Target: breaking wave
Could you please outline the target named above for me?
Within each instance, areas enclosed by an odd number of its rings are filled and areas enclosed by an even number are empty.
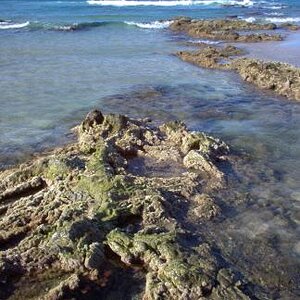
[[[112,6],[116,6],[120,7],[125,6],[180,6],[203,5],[212,5],[245,6],[253,6],[254,2],[251,0],[159,0],[155,1],[151,0],[147,1],[129,0],[88,0],[87,3],[91,5]]]
[[[62,25],[49,26],[48,30],[49,29],[60,31],[72,31],[81,30],[98,27],[109,25],[117,24],[121,24],[117,22],[84,22],[82,23],[77,23]]]
[[[155,21],[148,23],[143,23],[135,22],[125,21],[125,24],[130,25],[132,25],[140,28],[147,29],[159,29],[168,28],[172,23],[172,21]]]
[[[166,21],[160,20],[161,21],[145,22],[135,22],[131,21],[117,22],[112,21],[110,22],[89,22],[66,24],[61,24],[43,23],[35,21],[23,23],[13,23],[9,21],[0,21],[0,29],[10,29],[25,28],[25,26],[27,30],[37,31],[35,30],[55,31],[70,32],[84,30],[88,30],[94,28],[108,26],[133,26],[145,29],[161,29],[169,27],[173,21],[167,20]]]
[[[294,18],[290,17],[284,18],[273,17],[269,18],[265,18],[266,21],[274,23],[279,23],[296,22],[300,22],[300,17],[296,17]]]
[[[22,23],[16,23],[9,21],[0,21],[0,29],[18,29],[26,27],[31,23],[29,21]]]

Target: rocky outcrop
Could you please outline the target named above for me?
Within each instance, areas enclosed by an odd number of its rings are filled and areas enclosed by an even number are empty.
[[[176,54],[182,59],[182,60],[196,65],[204,68],[221,69],[230,69],[231,58],[234,56],[238,56],[244,53],[243,51],[234,46],[229,45],[224,47],[205,46],[199,47],[199,50],[195,51],[181,51]]]
[[[290,99],[300,100],[300,69],[284,63],[276,62],[265,62],[257,59],[253,59],[242,57],[236,57],[243,53],[241,50],[233,46],[217,47],[209,46],[211,47],[203,47],[196,51],[181,51],[176,54],[183,60],[205,68],[211,68],[227,70],[234,70],[238,72],[245,81],[255,84],[259,88],[271,90]]]
[[[280,95],[284,96],[290,99],[300,100],[300,69],[292,66],[288,64],[277,62],[265,62],[260,60],[254,59],[244,58],[240,58],[233,61],[231,67],[237,71],[245,81],[253,83],[260,88],[265,89],[271,90],[275,92]]]
[[[277,25],[270,23],[264,24],[247,22],[247,21],[235,19],[206,20],[195,20],[188,18],[180,18],[175,20],[170,24],[170,29],[176,32],[181,32],[195,38],[202,38],[216,40],[235,42],[251,42],[274,41],[278,41],[282,40],[282,36],[279,34],[271,34],[262,31],[273,31],[278,28]],[[285,28],[297,29],[293,26],[287,26]],[[252,31],[256,31],[256,33],[252,33]]]
[[[121,115],[104,115],[99,111],[92,111],[77,129],[78,142],[53,152],[13,169],[0,173],[0,299],[51,299],[88,298],[92,295],[105,298],[115,280],[122,287],[122,276],[132,270],[141,277],[139,282],[145,287],[139,297],[146,299],[249,299],[245,281],[220,259],[220,254],[215,254],[210,244],[196,237],[184,224],[188,215],[201,221],[218,217],[221,210],[212,192],[225,186],[224,175],[217,165],[227,160],[229,149],[224,142],[199,132],[189,132],[182,122],[171,122],[155,128],[146,120],[134,120]],[[136,284],[129,287],[134,294]]]

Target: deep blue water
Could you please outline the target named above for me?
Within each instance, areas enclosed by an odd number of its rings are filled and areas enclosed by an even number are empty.
[[[231,16],[256,19],[262,21],[282,22],[286,20],[300,22],[300,0],[254,1],[235,1],[217,0],[211,3],[186,5],[166,6],[168,2],[160,2],[156,5],[126,6],[126,2],[116,2],[120,6],[92,5],[84,1],[0,0],[0,95],[0,169],[25,159],[31,153],[69,141],[68,130],[83,118],[84,114],[95,106],[106,112],[120,112],[135,116],[151,116],[159,121],[177,118],[183,119],[193,129],[205,130],[224,139],[236,149],[244,151],[253,157],[252,167],[257,176],[252,183],[241,187],[249,192],[258,204],[251,212],[251,223],[247,213],[242,212],[230,221],[231,230],[223,236],[234,239],[249,232],[264,230],[278,236],[278,248],[284,257],[300,257],[299,233],[300,185],[300,104],[256,89],[245,83],[234,73],[200,69],[180,61],[173,53],[185,47],[182,42],[188,39],[169,32],[162,22],[153,22],[183,15],[198,18],[220,18]],[[259,179],[262,173],[270,173],[275,174],[273,180],[265,181]],[[144,96],[154,91],[159,95],[154,97]],[[235,5],[224,6],[227,2]],[[264,216],[268,212],[268,222]],[[240,228],[236,232],[232,228]]]

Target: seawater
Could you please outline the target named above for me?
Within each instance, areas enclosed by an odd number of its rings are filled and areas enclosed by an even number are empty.
[[[159,122],[179,118],[185,121],[191,129],[202,130],[222,138],[236,151],[245,155],[248,159],[239,167],[240,173],[230,180],[231,187],[248,199],[233,212],[225,209],[226,218],[217,224],[206,225],[210,229],[208,235],[233,263],[249,273],[262,273],[264,277],[271,276],[263,269],[274,256],[277,264],[272,273],[280,272],[293,283],[296,275],[294,271],[299,265],[300,250],[299,233],[300,183],[300,104],[257,89],[245,83],[234,73],[201,69],[183,62],[173,55],[177,51],[186,47],[184,43],[188,38],[169,32],[167,28],[169,19],[176,16],[188,16],[198,18],[219,18],[233,16],[249,20],[270,21],[280,23],[287,21],[300,21],[300,2],[296,0],[258,1],[239,0],[191,1],[67,1],[0,0],[0,168],[6,168],[24,159],[32,153],[71,141],[69,129],[81,121],[85,113],[95,107],[107,112],[125,113],[131,116],[149,116]],[[286,291],[279,291],[278,296],[294,298],[297,293],[296,286]],[[230,208],[235,205],[231,194],[222,201]],[[255,253],[258,248],[267,255],[259,257]]]

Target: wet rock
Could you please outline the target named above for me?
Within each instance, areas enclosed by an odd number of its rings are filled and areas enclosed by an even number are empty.
[[[270,34],[263,32],[251,33],[251,31],[257,31],[268,30],[272,31],[278,28],[276,25],[271,23],[264,24],[248,22],[243,20],[232,19],[210,20],[194,20],[187,18],[182,18],[178,19],[175,19],[170,26],[170,29],[177,32],[182,32],[192,37],[197,38],[203,38],[207,39],[228,41],[235,42],[251,42],[274,41],[279,41],[283,38],[278,34]]]
[[[293,23],[287,23],[289,22],[281,24],[282,29],[283,28],[287,28],[287,29],[295,31],[300,29],[300,26]]]
[[[257,59],[243,58],[236,58],[235,56],[239,54],[239,50],[234,47],[229,46],[223,47],[205,47],[197,51],[191,52],[183,51],[176,54],[183,60],[201,67],[228,70],[233,70],[239,73],[244,80],[254,84],[260,88],[271,90],[290,99],[300,100],[300,69],[284,63],[276,62],[265,62]]]
[[[222,299],[233,299],[235,298],[243,300],[248,300],[253,299],[250,297],[242,291],[244,283],[237,279],[236,280],[234,275],[230,269],[224,269],[226,268],[219,270],[217,277],[218,281],[219,284],[213,289],[212,293],[211,298],[215,300]]]
[[[147,234],[139,233],[133,236],[129,236],[119,231],[115,230],[108,235],[108,244],[114,252],[118,254],[125,263],[129,264],[133,264],[137,261],[141,261],[146,266],[149,271],[146,281],[145,299],[155,299],[160,296],[165,299],[181,297],[187,297],[194,299],[201,297],[210,293],[213,283],[213,277],[210,276],[214,273],[214,262],[202,261],[200,255],[193,251],[189,254],[185,253],[184,249],[180,249],[174,243],[175,233]],[[141,242],[143,251],[139,251]]]
[[[225,187],[224,174],[218,169],[218,161],[227,159],[229,148],[224,142],[202,133],[190,132],[182,122],[170,122],[159,127],[151,126],[147,120],[136,120],[120,115],[105,115],[94,111],[77,127],[78,143],[54,151],[17,168],[0,173],[2,200],[9,199],[0,221],[0,235],[3,246],[0,250],[0,278],[9,283],[17,272],[19,277],[15,279],[14,284],[5,286],[6,294],[13,293],[29,299],[33,292],[31,284],[34,280],[34,294],[37,299],[62,299],[85,295],[92,287],[100,293],[111,280],[107,268],[129,268],[147,276],[143,299],[198,299],[202,297],[212,298],[216,285],[225,286],[218,280],[218,271],[222,268],[212,248],[200,239],[189,247],[186,242],[192,239],[192,234],[184,228],[185,218],[189,217],[188,211],[193,211],[197,218],[204,221],[215,217],[221,211],[211,196],[217,188]],[[150,158],[147,167],[156,169],[159,164],[169,166],[176,163],[176,168],[170,168],[166,177],[157,172],[128,172],[131,161]],[[240,299],[244,291],[226,286],[231,299]],[[60,275],[53,278],[53,271]]]
[[[284,96],[291,99],[300,100],[300,69],[287,64],[276,62],[264,62],[260,60],[252,59],[243,58],[235,60],[232,64],[232,68],[238,71],[238,72],[244,80],[248,82],[253,83],[260,88],[265,89],[269,89],[274,91],[280,95]]]
[[[223,48],[219,48],[211,46],[207,47],[204,47],[199,50],[194,52],[184,51],[178,52],[177,55],[183,60],[205,68],[209,68],[228,69],[230,64],[230,58],[233,56],[237,56],[243,54],[243,51],[233,46],[228,45]]]
[[[195,201],[197,206],[194,208],[193,212],[196,216],[197,217],[201,219],[211,219],[219,215],[221,211],[220,207],[216,204],[214,200],[210,197],[207,195],[203,194],[201,195],[197,195],[195,199],[193,200]]]
[[[97,125],[101,124],[103,122],[104,118],[102,114],[99,110],[94,110],[90,112],[89,112],[86,117],[84,121],[82,122],[82,126],[83,130],[89,130],[89,128],[94,126]]]

